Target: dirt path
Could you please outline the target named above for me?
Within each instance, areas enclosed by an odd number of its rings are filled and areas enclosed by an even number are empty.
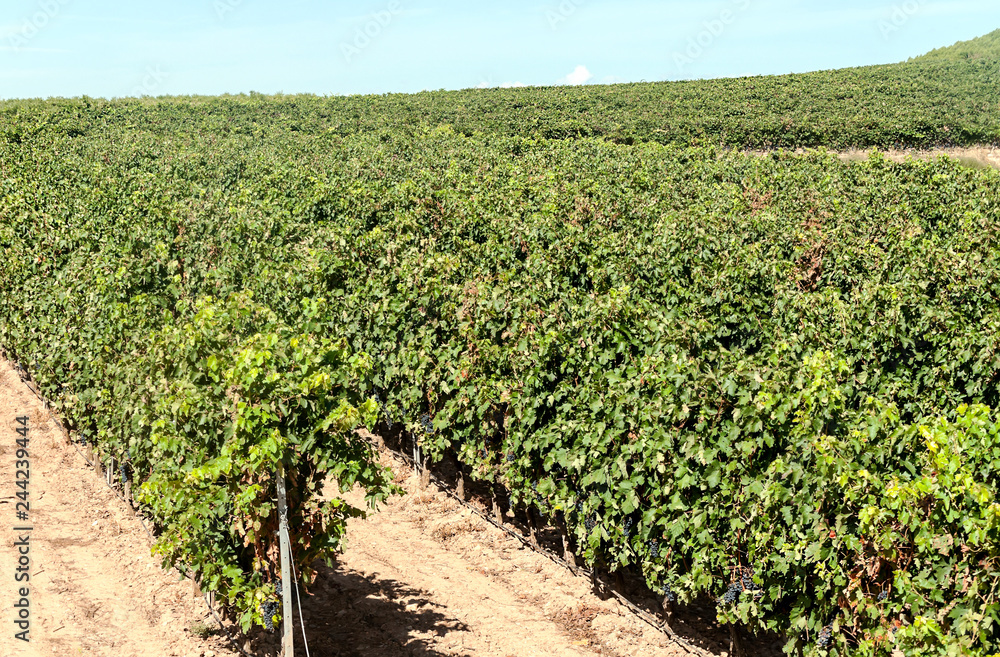
[[[187,580],[181,582],[176,571],[164,571],[150,554],[149,541],[139,522],[67,442],[42,405],[5,361],[0,360],[0,523],[4,546],[0,553],[0,608],[0,656],[59,657],[73,655],[159,656],[235,656],[221,637],[196,638],[188,629],[206,618],[206,606]],[[15,473],[18,416],[29,416],[30,502],[30,589],[30,642],[15,639],[15,609],[20,585],[14,581],[18,555],[13,546],[27,532],[14,532],[13,527],[26,525],[16,519]]]
[[[924,150],[899,150],[891,149],[883,152],[889,159],[896,162],[904,162],[910,159],[929,160],[945,155],[959,160],[968,166],[979,168],[986,168],[991,167],[1000,169],[1000,149],[992,146],[976,146],[974,147],[957,147],[939,148]],[[854,149],[840,153],[841,158],[850,161],[868,158],[872,149]]]

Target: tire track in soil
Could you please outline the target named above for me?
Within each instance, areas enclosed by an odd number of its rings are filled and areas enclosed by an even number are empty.
[[[148,538],[137,519],[83,460],[48,413],[7,362],[0,360],[0,487],[0,531],[5,545],[0,556],[0,607],[0,655],[7,657],[58,657],[74,655],[117,656],[230,656],[235,654],[223,636],[196,637],[187,630],[197,621],[216,626],[206,619],[207,609],[188,581],[179,581],[178,572],[161,570],[158,559],[151,556]],[[31,538],[30,593],[31,625],[29,643],[14,638],[14,605],[18,585],[14,580],[17,554],[13,547],[15,519],[14,498],[16,416],[30,417],[29,448],[31,470],[29,491]]]

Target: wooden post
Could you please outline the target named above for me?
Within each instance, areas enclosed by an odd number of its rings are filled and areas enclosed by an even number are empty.
[[[493,510],[495,521],[499,524],[503,524],[503,515],[495,493],[492,499]]]
[[[282,614],[283,622],[282,645],[282,657],[294,657],[293,635],[292,598],[291,594],[292,586],[290,571],[290,542],[288,532],[288,525],[285,484],[283,472],[283,465],[279,462],[277,470],[277,486],[279,526],[280,559],[282,587]]]
[[[729,624],[730,638],[730,649],[729,654],[733,657],[746,657],[747,653],[743,644],[738,627],[734,624]]]
[[[529,531],[529,539],[532,545],[538,546],[538,539],[537,535],[538,529],[533,508],[531,505],[526,507],[526,514]]]
[[[429,486],[430,482],[430,475],[427,458],[426,460],[425,456],[421,462],[421,472],[420,485],[421,489],[425,489]]]

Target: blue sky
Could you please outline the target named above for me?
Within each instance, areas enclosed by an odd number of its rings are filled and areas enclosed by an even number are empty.
[[[0,94],[1,98],[210,94],[250,92],[337,94],[401,92],[486,86],[571,84],[666,80],[799,72],[898,61],[1000,28],[1000,2],[989,0],[846,0],[838,4],[808,0],[711,0],[707,1],[575,0],[526,1],[380,0],[353,2],[302,0],[173,0],[166,2],[123,0],[4,0],[0,23]]]

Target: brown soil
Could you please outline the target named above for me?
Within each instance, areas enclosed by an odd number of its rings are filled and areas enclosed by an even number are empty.
[[[989,168],[995,168],[1000,169],[1000,148],[992,146],[976,146],[972,147],[957,147],[926,149],[922,150],[914,149],[890,149],[881,151],[887,158],[895,162],[901,163],[911,160],[930,160],[943,156],[947,156],[957,160],[969,167],[982,169]],[[851,162],[866,160],[874,149],[850,149],[837,153],[841,160]],[[769,155],[774,151],[766,150],[752,150],[748,153],[762,156]],[[801,154],[808,152],[808,149],[794,149],[794,152]]]
[[[988,146],[977,146],[975,147],[961,147],[941,148],[925,150],[893,150],[885,151],[885,155],[891,160],[897,162],[904,162],[910,159],[923,160],[930,160],[942,156],[947,156],[958,160],[968,166],[979,168],[1000,168],[1000,148]],[[852,161],[868,158],[871,151],[854,149],[841,153],[840,157],[845,160]]]

